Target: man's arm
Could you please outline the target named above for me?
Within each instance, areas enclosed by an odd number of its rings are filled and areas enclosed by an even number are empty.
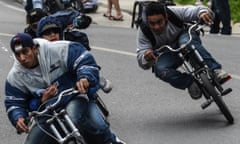
[[[85,86],[88,85],[90,86],[88,87],[94,87],[99,85],[99,67],[96,62],[92,54],[84,48],[84,46],[80,44],[75,42],[71,42],[69,45],[68,55],[67,62],[67,66],[71,69],[76,72],[77,76],[77,80],[84,79],[87,79],[89,83],[90,84],[86,84],[85,80],[83,82]]]
[[[169,10],[170,8],[179,18],[185,22],[187,22],[198,21],[201,16],[203,13],[206,14],[206,12],[211,19],[214,17],[214,13],[208,8],[204,6],[169,6]],[[210,21],[209,20],[204,22],[208,22],[207,25]]]
[[[137,42],[137,51],[136,49],[137,55],[137,59],[139,66],[145,70],[146,69],[150,69],[153,64],[156,58],[153,54],[152,45],[151,43],[146,37],[143,33],[140,28],[138,30],[136,44]]]
[[[28,106],[26,98],[26,95],[18,89],[12,86],[11,85],[8,81],[6,81],[5,86],[5,105],[8,116],[9,119],[14,127],[16,127],[18,119],[21,118],[26,118],[28,114],[27,112]]]

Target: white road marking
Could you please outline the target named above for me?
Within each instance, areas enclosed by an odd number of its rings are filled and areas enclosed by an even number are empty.
[[[24,9],[13,6],[1,1],[0,0],[0,4],[4,6],[12,9],[17,11],[24,12],[26,11]]]
[[[91,46],[91,48],[96,50],[109,52],[114,53],[125,55],[132,56],[136,57],[137,56],[136,53],[128,52],[126,51],[116,50],[108,48],[99,47],[93,46]]]

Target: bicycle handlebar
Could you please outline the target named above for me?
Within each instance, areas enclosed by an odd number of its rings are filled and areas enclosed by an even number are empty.
[[[29,117],[32,117],[38,115],[42,115],[46,113],[50,110],[56,108],[57,106],[60,102],[63,96],[67,95],[76,94],[80,92],[74,88],[70,88],[65,90],[64,90],[59,94],[57,99],[53,104],[46,106],[47,107],[43,110],[41,111],[32,111]]]
[[[181,45],[180,47],[175,49],[168,45],[164,45],[154,50],[154,54],[157,56],[166,49],[167,49],[173,52],[178,52],[182,49],[186,47],[188,45],[189,45],[192,40],[192,37],[191,32],[196,31],[200,31],[203,27],[203,25],[201,21],[199,21],[199,22],[192,25],[188,28],[188,31],[189,39],[186,43]]]
[[[53,103],[50,105],[46,106],[46,107],[44,110],[40,111],[32,111],[30,115],[26,118],[24,122],[25,122],[26,125],[28,125],[31,120],[32,122],[32,118],[36,116],[40,116],[44,114],[53,109],[55,109],[60,102],[61,100],[65,95],[77,94],[80,92],[75,88],[68,88],[70,89],[63,90],[58,96],[57,100]],[[22,132],[17,130],[17,132],[16,130],[17,134],[21,134]],[[87,94],[82,94],[85,95]]]

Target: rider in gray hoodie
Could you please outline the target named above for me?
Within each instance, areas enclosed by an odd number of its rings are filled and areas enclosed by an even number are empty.
[[[163,52],[159,57],[156,57],[153,52],[154,48],[157,48],[163,45],[169,45],[174,48],[178,48],[182,44],[186,43],[188,40],[188,34],[185,26],[180,27],[170,20],[170,16],[167,12],[167,7],[157,2],[151,2],[146,8],[145,15],[145,19],[143,21],[150,30],[155,40],[155,46],[151,41],[144,33],[141,28],[138,29],[137,38],[137,60],[140,67],[144,69],[148,69],[153,66],[155,75],[160,79],[168,83],[174,87],[180,89],[184,89],[188,88],[190,94],[193,99],[199,99],[201,96],[201,90],[193,80],[191,75],[178,71],[177,68],[182,65],[182,61],[176,53],[167,51]],[[173,14],[184,23],[188,22],[197,21],[201,19],[206,25],[212,24],[213,15],[211,11],[207,8],[202,6],[169,6],[168,10],[172,11]],[[216,73],[218,78],[223,79],[229,75],[221,69],[222,67],[211,55],[203,46],[200,38],[198,33],[193,33],[193,38],[192,43],[199,52],[210,68]]]

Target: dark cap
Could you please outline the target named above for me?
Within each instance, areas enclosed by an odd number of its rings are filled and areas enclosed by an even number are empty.
[[[13,52],[17,51],[15,50],[17,49],[21,49],[26,47],[30,47],[34,46],[34,43],[32,38],[29,34],[25,33],[19,33],[13,37],[10,42],[10,46]]]
[[[42,18],[45,16],[47,16],[47,13],[43,11],[43,10],[39,8],[34,8],[36,9],[32,9],[27,15],[27,16],[29,19],[29,23],[31,24],[35,22],[37,22]]]

